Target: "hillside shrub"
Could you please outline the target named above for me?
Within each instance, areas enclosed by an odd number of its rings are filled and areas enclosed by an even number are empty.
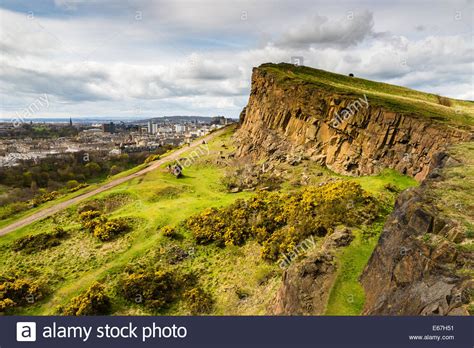
[[[102,216],[100,212],[96,210],[87,210],[80,213],[79,217],[82,223],[83,228],[84,228],[90,231],[88,232],[94,233],[95,227],[99,225],[102,221],[103,220]]]
[[[103,223],[98,223],[94,228],[93,235],[102,241],[107,241],[112,239],[119,234],[125,232],[129,228],[128,224],[125,219],[121,218],[107,221]]]
[[[78,213],[80,218],[81,218],[81,214],[87,211],[97,211],[99,214],[99,212],[101,209],[97,200],[89,200],[91,201],[87,201],[79,205],[77,209],[77,213]]]
[[[32,207],[36,207],[44,203],[55,199],[61,195],[60,193],[56,191],[52,191],[52,192],[45,193],[37,196],[33,198],[33,199],[29,201],[29,205]]]
[[[94,283],[86,292],[78,296],[73,298],[68,306],[62,310],[62,314],[70,316],[99,315],[105,315],[110,313],[111,306],[111,302],[105,291],[105,289],[103,285],[99,283]]]
[[[290,194],[274,192],[260,192],[248,200],[238,200],[231,205],[220,209],[210,208],[186,220],[185,225],[192,233],[197,243],[202,244],[214,242],[220,246],[233,245],[240,245],[250,238],[255,238],[262,246],[262,257],[269,260],[276,260],[281,254],[290,251],[300,242],[311,235],[323,236],[330,232],[338,225],[356,225],[372,223],[380,214],[380,205],[377,200],[364,191],[360,185],[351,181],[337,180],[319,187],[307,187],[297,192]]]
[[[82,223],[87,222],[95,219],[101,216],[101,214],[99,211],[95,210],[85,210],[79,214],[79,217]]]
[[[4,205],[0,211],[0,219],[2,220],[7,218],[13,215],[21,212],[26,210],[30,207],[27,203],[23,202],[15,202],[8,204]]]
[[[129,227],[127,220],[123,218],[109,220],[98,211],[96,210],[87,210],[82,212],[81,212],[79,216],[82,223],[83,228],[87,229],[91,233],[101,241],[108,241],[112,239],[116,236],[122,233],[127,231]]]
[[[156,154],[154,155],[150,155],[145,159],[144,163],[147,164],[149,163],[160,159],[160,155],[156,155]]]
[[[165,308],[175,300],[177,291],[180,287],[180,283],[176,275],[171,271],[155,271],[147,270],[125,275],[121,281],[121,287],[124,297],[128,300],[140,304],[142,304],[152,309],[157,310]]]
[[[170,238],[176,238],[177,236],[177,232],[175,228],[172,226],[168,225],[161,228],[161,232],[163,235],[164,236]]]
[[[114,165],[110,168],[109,173],[109,175],[112,176],[116,175],[124,170],[124,168],[120,166],[116,165]]]
[[[41,233],[34,235],[27,235],[18,239],[13,242],[12,249],[15,251],[23,251],[27,253],[32,253],[51,248],[59,245],[64,238],[68,235],[62,227],[56,227],[54,231],[50,232]]]
[[[80,183],[76,180],[69,180],[68,182],[67,180],[66,186],[68,190],[74,189],[76,187],[80,185]]]
[[[89,185],[85,183],[79,183],[79,184],[73,187],[68,189],[68,192],[76,192],[83,188],[88,187]]]
[[[44,290],[41,284],[37,281],[30,281],[32,280],[13,277],[4,277],[0,276],[0,313],[5,311],[11,308],[23,306],[34,303],[44,297]]]
[[[200,287],[195,287],[184,292],[184,298],[187,304],[187,306],[190,311],[192,315],[206,314],[209,313],[212,309],[213,304],[213,300],[210,294],[206,292]]]

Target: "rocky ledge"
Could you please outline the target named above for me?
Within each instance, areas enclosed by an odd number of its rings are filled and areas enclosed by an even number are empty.
[[[304,259],[300,262],[294,262],[285,271],[283,275],[283,280],[270,311],[273,315],[320,315],[324,314],[330,291],[334,284],[337,274],[337,262],[334,254],[338,248],[344,247],[350,244],[354,237],[350,229],[346,228],[340,228],[335,230],[332,234],[326,237],[322,246],[308,251]]]

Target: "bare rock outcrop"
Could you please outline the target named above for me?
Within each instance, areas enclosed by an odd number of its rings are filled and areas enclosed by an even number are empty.
[[[436,208],[432,201],[436,200],[431,191],[433,183],[444,180],[437,167],[420,187],[406,190],[398,198],[393,212],[388,219],[378,243],[361,277],[361,283],[365,289],[366,299],[363,314],[370,315],[469,315],[468,308],[471,301],[473,282],[469,275],[463,275],[462,269],[472,269],[474,265],[474,253],[458,247],[466,237],[465,233],[456,218],[443,216]]]
[[[384,168],[391,168],[420,180],[424,179],[429,171],[432,156],[443,149],[447,144],[469,139],[472,133],[437,122],[430,118],[422,116],[396,113],[371,103],[370,97],[353,93],[339,93],[326,88],[298,81],[293,84],[282,83],[266,69],[261,67],[253,69],[251,93],[249,100],[240,117],[241,126],[236,137],[238,144],[237,156],[250,156],[255,158],[284,156],[292,152],[299,152],[339,173],[351,175],[373,174]],[[343,122],[336,121],[338,116],[351,109],[357,112]]]
[[[337,272],[337,265],[334,253],[335,249],[349,245],[354,237],[350,229],[346,228],[340,228],[335,230],[332,234],[326,237],[322,247],[310,250],[302,261],[295,260],[284,272],[282,284],[279,289],[273,304],[270,310],[272,314],[279,315],[320,315],[324,313],[331,289],[336,278]]]

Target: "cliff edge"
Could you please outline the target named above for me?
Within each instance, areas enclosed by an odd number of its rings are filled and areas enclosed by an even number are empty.
[[[241,127],[237,134],[238,147],[237,156],[266,157],[283,158],[291,153],[301,153],[338,173],[349,175],[363,175],[377,173],[383,168],[391,168],[415,178],[420,181],[427,177],[433,155],[445,149],[446,145],[470,139],[472,135],[474,110],[472,102],[454,100],[399,87],[352,77],[335,74],[320,70],[286,64],[265,64],[253,70],[250,98],[240,117]]]

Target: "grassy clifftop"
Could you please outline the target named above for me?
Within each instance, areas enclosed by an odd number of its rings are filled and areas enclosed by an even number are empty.
[[[312,86],[343,95],[352,95],[359,97],[365,94],[370,99],[370,104],[380,106],[392,111],[407,115],[427,117],[431,120],[456,126],[466,128],[474,126],[474,102],[454,99],[440,96],[390,84],[368,80],[361,78],[348,76],[312,68],[283,63],[278,64],[266,63],[257,68],[274,76],[279,83],[290,85],[301,85]]]

